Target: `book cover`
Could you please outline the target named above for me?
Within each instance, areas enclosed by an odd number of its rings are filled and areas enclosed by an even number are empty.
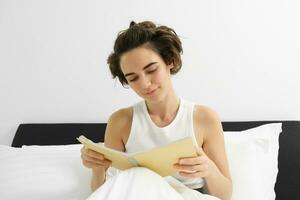
[[[112,164],[111,166],[121,170],[124,170],[133,167],[139,166],[148,168],[154,171],[162,176],[167,176],[174,175],[179,171],[172,166],[178,162],[180,158],[191,157],[197,156],[196,150],[191,137],[187,137],[164,145],[147,150],[135,153],[128,153],[115,150],[104,146],[104,143],[95,143],[84,136],[82,134],[78,139],[86,147],[103,154],[105,158],[111,160]]]

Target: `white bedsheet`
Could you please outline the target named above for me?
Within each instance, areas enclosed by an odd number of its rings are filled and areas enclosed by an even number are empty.
[[[188,200],[220,200],[217,198],[209,195],[203,194],[187,187],[176,179],[172,177],[167,177],[163,178],[154,172],[148,169],[140,167],[136,167],[128,170],[123,171],[114,176],[110,178],[100,187],[86,199],[88,200],[142,200],[153,199]]]

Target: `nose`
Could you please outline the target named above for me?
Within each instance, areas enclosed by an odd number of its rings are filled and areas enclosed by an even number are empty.
[[[149,88],[150,84],[151,86],[151,81],[149,77],[146,76],[142,76],[140,80],[142,80],[140,82],[142,90],[143,89],[145,89]]]

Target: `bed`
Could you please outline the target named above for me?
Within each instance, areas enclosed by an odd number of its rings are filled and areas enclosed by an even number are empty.
[[[75,187],[74,185],[67,191],[47,191],[48,194],[42,191],[37,193],[29,190],[36,186],[26,189],[25,194],[10,191],[9,184],[16,185],[13,181],[20,180],[23,176],[27,179],[37,174],[36,170],[27,173],[33,173],[32,176],[20,175],[15,179],[10,177],[16,175],[4,175],[3,170],[11,170],[12,166],[0,167],[2,171],[2,178],[7,179],[5,182],[0,184],[0,199],[18,199],[22,196],[22,199],[60,199],[59,195],[54,192],[61,192],[61,194],[66,196],[62,199],[83,199],[89,195],[89,180],[90,174],[88,170],[79,167],[80,163],[79,151],[80,145],[75,138],[83,134],[87,137],[96,142],[103,142],[106,123],[33,123],[31,124],[20,124],[13,139],[11,147],[2,148],[2,154],[8,155],[11,151],[14,157],[23,156],[21,157],[30,161],[31,157],[26,158],[26,156],[37,154],[48,155],[51,150],[51,155],[47,161],[53,159],[52,163],[44,167],[44,171],[38,173],[46,173],[48,166],[53,166],[56,170],[50,173],[58,173],[66,179],[54,179],[61,184],[61,182],[69,183],[75,180],[73,179],[68,180],[68,177],[81,176],[81,180],[76,179],[79,185]],[[224,134],[234,132],[233,137],[244,134],[253,135],[260,131],[256,128],[271,124],[282,124],[279,139],[279,150],[265,157],[257,158],[263,153],[257,153],[257,155],[250,155],[253,147],[249,148],[249,152],[244,151],[248,143],[242,143],[236,139],[232,140],[229,146],[232,144],[236,146],[226,150],[234,152],[232,163],[238,168],[244,164],[245,169],[248,170],[265,168],[264,173],[272,170],[266,165],[260,167],[265,160],[273,155],[276,156],[276,164],[274,173],[275,177],[272,189],[277,200],[300,199],[299,191],[300,187],[300,121],[237,121],[233,122],[222,122]],[[65,165],[69,164],[65,161],[59,164],[55,163],[55,155],[62,155],[67,153],[77,156],[71,159],[76,159],[77,172],[68,175],[64,175],[71,169],[59,170]],[[255,188],[246,184],[244,190],[252,190],[252,193],[261,193],[260,189],[269,183],[256,184],[255,181],[262,177],[252,178],[247,184],[259,185]],[[34,185],[41,180],[45,185],[50,184],[41,177],[29,182]],[[241,174],[237,175],[237,180],[252,174],[241,170]],[[256,139],[255,145],[265,148],[262,138]],[[18,162],[2,155],[1,159],[4,163],[5,158],[9,162]],[[261,197],[260,199],[265,200],[275,198],[270,196]],[[23,186],[28,184],[28,180],[14,190],[17,190]],[[42,162],[45,157],[40,155],[36,157]],[[25,162],[17,168],[26,167]],[[245,162],[237,162],[239,159],[246,159]],[[75,193],[72,196],[65,195],[71,192]],[[30,153],[22,155],[23,151],[28,151]],[[252,135],[247,141],[253,140]],[[253,156],[252,161],[247,155]],[[238,199],[239,193],[233,199]],[[35,166],[31,163],[27,166]],[[13,167],[19,165],[14,163]],[[64,185],[59,188],[67,187]],[[56,176],[52,174],[50,177]],[[33,192],[31,197],[30,192]],[[80,190],[76,187],[82,188]]]

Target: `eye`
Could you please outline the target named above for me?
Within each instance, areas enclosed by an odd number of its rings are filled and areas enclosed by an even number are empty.
[[[129,80],[129,82],[133,82],[137,80],[137,77],[134,78]]]
[[[154,70],[148,71],[148,73],[152,73],[156,71],[156,69]]]
[[[152,73],[156,71],[157,69],[158,68],[154,68],[146,72],[148,73]]]

